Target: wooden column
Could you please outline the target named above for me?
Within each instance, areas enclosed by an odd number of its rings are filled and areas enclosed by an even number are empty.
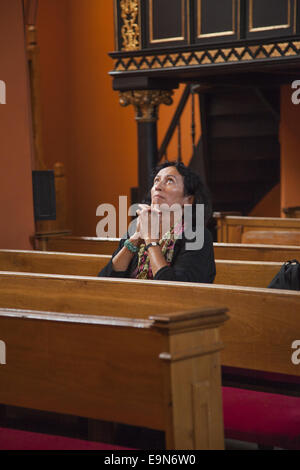
[[[161,104],[171,105],[173,90],[133,90],[120,92],[120,103],[123,107],[132,104],[135,108],[135,114],[137,123],[138,137],[138,179],[139,189],[138,194],[139,200],[142,200],[150,187],[151,171],[156,166],[158,153],[157,144],[157,129],[158,111]]]

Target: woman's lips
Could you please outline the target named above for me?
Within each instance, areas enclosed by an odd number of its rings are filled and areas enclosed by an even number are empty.
[[[153,198],[157,198],[164,199],[164,197],[159,194],[155,194],[154,193]]]

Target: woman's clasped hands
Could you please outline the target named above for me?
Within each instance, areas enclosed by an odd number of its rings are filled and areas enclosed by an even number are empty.
[[[136,231],[133,238],[138,239],[142,242],[148,243],[150,242],[159,241],[162,235],[161,233],[162,217],[162,212],[160,209],[158,204],[152,204],[151,206],[146,204],[139,204],[139,208],[136,212],[138,217],[137,222]]]

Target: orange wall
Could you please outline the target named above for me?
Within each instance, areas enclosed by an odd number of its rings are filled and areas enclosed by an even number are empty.
[[[281,153],[281,179],[282,185],[281,204],[281,208],[300,206],[300,187],[299,183],[300,179],[300,160],[299,156],[300,146],[300,104],[298,105],[293,104],[291,99],[292,93],[296,90],[292,90],[290,85],[282,86],[281,95],[281,126],[280,131]]]
[[[70,45],[69,52],[70,68],[69,72],[70,102],[70,143],[69,150],[72,163],[72,192],[74,203],[73,221],[76,234],[85,235],[95,235],[97,222],[96,211],[98,205],[102,203],[111,203],[117,206],[119,195],[127,195],[130,199],[130,188],[137,185],[137,164],[136,129],[133,108],[124,109],[120,107],[117,93],[112,91],[112,80],[108,74],[112,67],[112,61],[107,54],[114,49],[113,2],[71,0],[69,4],[69,35]]]
[[[35,230],[34,224],[32,190],[32,149],[29,96],[24,34],[22,0],[0,1],[0,80],[6,81],[7,93],[7,104],[0,104],[0,157],[1,161],[0,184],[1,191],[0,198],[1,229],[0,234],[0,248],[15,249],[31,249],[29,237],[33,235]]]
[[[37,39],[40,51],[39,56],[42,130],[43,152],[45,161],[49,169],[53,168],[54,163],[61,161],[68,167],[68,130],[69,126],[68,121],[69,117],[68,106],[69,95],[68,94],[68,38],[67,21],[68,15],[67,2],[63,0],[39,0],[37,23]]]
[[[113,62],[107,53],[114,50],[114,35],[113,2],[94,0],[40,0],[38,16],[38,37],[40,49],[44,154],[48,168],[52,168],[55,161],[62,161],[65,165],[68,178],[68,195],[70,215],[70,226],[74,234],[95,236],[98,219],[96,215],[96,207],[102,203],[113,203],[117,208],[119,195],[127,195],[130,204],[130,188],[137,186],[137,133],[133,107],[122,108],[119,104],[118,93],[112,90],[112,78],[107,74],[113,67]],[[161,106],[158,124],[158,142],[160,143],[169,124],[183,88],[175,92],[173,106]],[[183,160],[186,164],[191,156],[190,118],[191,110],[189,105],[186,110],[187,119],[183,116],[182,129]],[[168,155],[169,159],[177,158],[177,144],[175,135]],[[197,120],[200,114],[196,105]],[[197,139],[200,131],[197,123]]]

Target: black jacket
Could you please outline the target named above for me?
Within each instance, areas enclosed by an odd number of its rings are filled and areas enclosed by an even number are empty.
[[[208,229],[205,228],[204,244],[201,250],[186,250],[185,246],[186,242],[186,238],[178,239],[175,244],[173,258],[170,266],[166,266],[160,269],[155,275],[154,280],[160,280],[207,283],[213,283],[216,273],[212,237]],[[120,272],[113,271],[112,259],[124,246],[125,239],[121,239],[118,249],[114,253],[111,260],[102,270],[97,276],[102,277],[130,278],[137,266],[138,260],[137,254],[134,255],[126,271]]]

